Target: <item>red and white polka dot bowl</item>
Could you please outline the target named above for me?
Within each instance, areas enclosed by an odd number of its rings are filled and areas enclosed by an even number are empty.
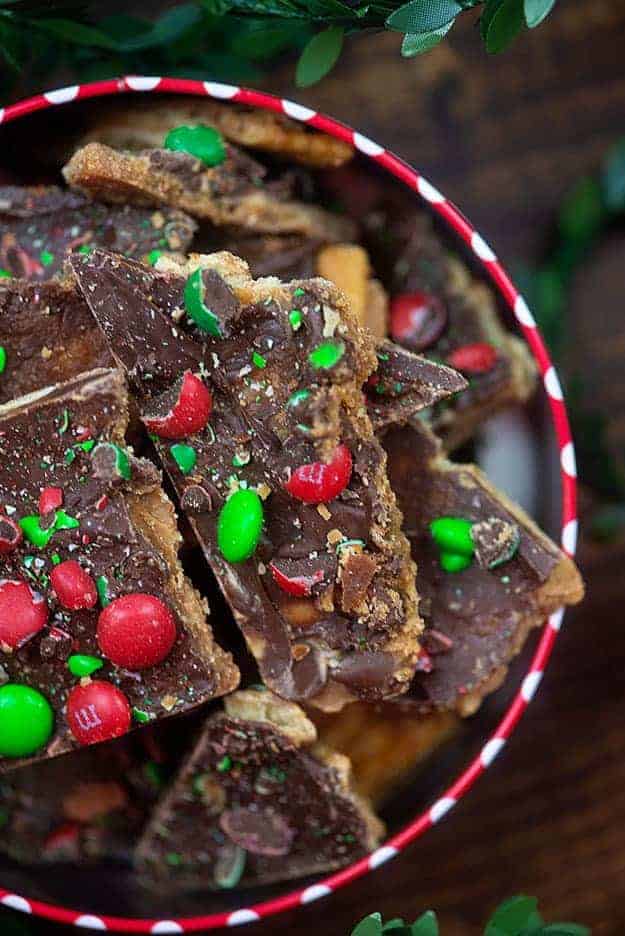
[[[40,110],[62,107],[71,102],[135,92],[206,96],[224,101],[239,102],[280,113],[354,145],[359,152],[404,184],[419,201],[424,202],[467,246],[515,318],[539,366],[560,456],[561,516],[561,546],[570,555],[574,554],[577,536],[575,455],[565,406],[559,380],[529,308],[499,262],[495,253],[454,204],[415,170],[379,144],[339,122],[296,103],[256,91],[215,82],[158,77],[128,76],[46,92],[0,109],[0,124],[16,121]],[[493,733],[482,741],[479,753],[439,797],[371,854],[347,868],[303,888],[288,889],[268,900],[201,915],[167,919],[130,918],[72,909],[0,888],[0,903],[6,907],[84,929],[97,931],[172,934],[231,927],[262,919],[323,898],[400,855],[401,851],[444,817],[469,790],[500,753],[537,691],[562,623],[563,610],[555,612],[544,626],[535,654],[508,709]],[[213,894],[205,898],[210,905]]]

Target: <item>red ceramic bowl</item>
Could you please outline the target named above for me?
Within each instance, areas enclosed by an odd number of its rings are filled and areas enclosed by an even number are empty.
[[[330,876],[291,890],[288,884],[271,890],[269,898],[259,901],[259,893],[251,891],[232,894],[228,899],[214,894],[201,895],[201,905],[191,905],[191,912],[210,906],[212,912],[189,916],[189,907],[169,904],[166,914],[150,906],[148,896],[139,901],[138,916],[115,916],[99,912],[103,900],[111,910],[136,906],[120,898],[124,883],[118,872],[98,872],[98,898],[89,903],[89,880],[83,885],[81,868],[71,874],[71,903],[84,909],[63,906],[68,887],[56,887],[54,870],[47,869],[39,875],[45,883],[12,868],[0,872],[5,887],[0,888],[0,902],[5,906],[67,924],[101,931],[164,934],[190,932],[246,924],[322,898],[391,860],[446,815],[498,756],[537,690],[562,622],[563,610],[558,611],[545,623],[535,654],[514,690],[506,712],[493,731],[485,735],[483,723],[477,741],[478,754],[466,764],[454,781],[406,824],[394,824],[399,830],[371,855]],[[70,102],[135,92],[207,96],[276,111],[354,145],[358,152],[405,185],[418,203],[425,203],[454,237],[465,243],[467,251],[496,289],[503,306],[515,317],[538,365],[550,411],[551,424],[559,452],[561,504],[561,544],[569,556],[575,552],[577,528],[575,455],[559,379],[528,307],[489,246],[456,207],[415,170],[379,144],[340,123],[303,106],[264,93],[214,82],[154,77],[129,76],[49,91],[0,110],[0,124],[17,121],[40,110],[62,107],[64,111],[59,127],[67,126],[71,116]],[[57,903],[44,898],[51,892]],[[414,797],[408,809],[414,810]]]

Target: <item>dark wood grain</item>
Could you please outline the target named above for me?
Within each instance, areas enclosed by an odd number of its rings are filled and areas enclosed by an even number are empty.
[[[587,549],[581,559],[589,583],[585,606],[570,615],[539,695],[498,762],[451,815],[390,865],[329,899],[270,922],[245,928],[246,935],[328,932],[342,936],[359,917],[374,910],[411,919],[429,906],[439,910],[443,936],[477,933],[495,903],[518,891],[537,895],[548,917],[586,922],[598,936],[618,936],[625,932],[625,679],[625,631],[622,603],[625,548]],[[535,33],[522,37],[508,53],[494,60],[486,55],[467,16],[446,44],[423,59],[400,61],[398,38],[383,35],[354,42],[335,73],[318,87],[297,94],[291,84],[291,65],[274,74],[265,86],[346,120],[404,156],[459,203],[507,262],[536,259],[543,247],[560,197],[573,180],[594,168],[610,143],[625,132],[625,4],[608,0],[562,0],[551,20]],[[599,404],[619,407],[614,416],[616,439],[625,438],[625,399],[622,365],[625,342],[622,323],[623,245],[605,247],[579,290],[570,325],[579,336],[575,364],[588,369]],[[33,932],[59,933],[59,928],[32,924]]]

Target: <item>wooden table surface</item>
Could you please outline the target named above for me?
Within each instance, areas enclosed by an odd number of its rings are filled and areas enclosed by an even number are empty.
[[[375,910],[412,919],[427,907],[439,910],[443,936],[478,933],[490,909],[507,896],[521,892],[537,895],[546,916],[552,919],[571,919],[591,925],[595,934],[625,934],[625,682],[625,627],[622,606],[625,547],[598,548],[582,543],[582,560],[589,591],[583,607],[570,614],[539,694],[501,758],[449,817],[389,865],[331,898],[287,916],[245,929],[247,935],[325,932],[343,936],[358,918]],[[611,142],[625,133],[625,4],[610,0],[562,0],[550,21],[497,59],[487,57],[467,16],[444,45],[424,58],[406,62],[399,59],[399,42],[391,35],[355,41],[332,76],[306,93],[293,90],[290,67],[275,73],[265,86],[346,120],[421,168],[427,177],[458,202],[507,264],[540,256],[559,199],[570,184],[595,167]],[[595,289],[586,288],[574,306],[569,327],[586,342],[577,356],[596,382],[602,405],[621,405],[615,421],[625,421],[622,360],[613,348],[625,348],[622,308],[624,243],[616,243],[607,259],[588,260]],[[32,933],[59,934],[59,928],[32,923]]]

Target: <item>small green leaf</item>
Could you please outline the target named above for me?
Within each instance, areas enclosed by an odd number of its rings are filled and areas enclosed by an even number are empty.
[[[400,32],[414,34],[429,33],[451,23],[463,8],[454,0],[410,0],[389,16],[386,21],[387,28]]]
[[[58,18],[60,19],[47,19],[37,20],[37,26],[41,28],[46,32],[64,41],[79,45],[110,49],[116,49],[118,44],[115,40],[99,29],[70,20]]]
[[[529,28],[536,28],[549,15],[555,5],[556,0],[524,0],[524,16],[526,24]]]
[[[312,37],[305,47],[297,64],[296,73],[296,83],[298,87],[307,87],[315,83],[325,76],[332,68],[338,59],[343,45],[344,31],[342,27],[330,27]]]
[[[433,31],[417,34],[413,34],[407,33],[404,37],[401,49],[401,54],[405,57],[411,57],[428,51],[440,43],[451,29],[455,21],[453,20],[447,25]]]
[[[382,931],[385,934],[400,929],[407,928],[405,922],[400,918],[396,918],[388,921],[383,924]]]
[[[412,924],[411,931],[411,936],[439,936],[439,928],[436,914],[432,911],[427,911]]]
[[[373,913],[361,920],[353,930],[350,936],[381,936],[382,932],[382,926],[381,915],[378,913]]]
[[[485,32],[485,40],[487,51],[491,54],[496,54],[504,50],[513,40],[525,25],[522,0],[501,0],[497,7],[492,13]]]
[[[118,40],[118,50],[124,52],[132,52],[171,44],[198,24],[202,17],[201,9],[194,3],[183,4],[165,11],[148,31],[129,37],[125,40]]]
[[[537,910],[537,899],[520,895],[504,901],[496,910],[486,927],[484,936],[518,936],[522,931],[531,927],[540,926],[542,922]]]
[[[612,212],[621,212],[625,210],[625,139],[621,139],[610,149],[605,160],[602,176],[602,182],[603,194],[606,206]]]

